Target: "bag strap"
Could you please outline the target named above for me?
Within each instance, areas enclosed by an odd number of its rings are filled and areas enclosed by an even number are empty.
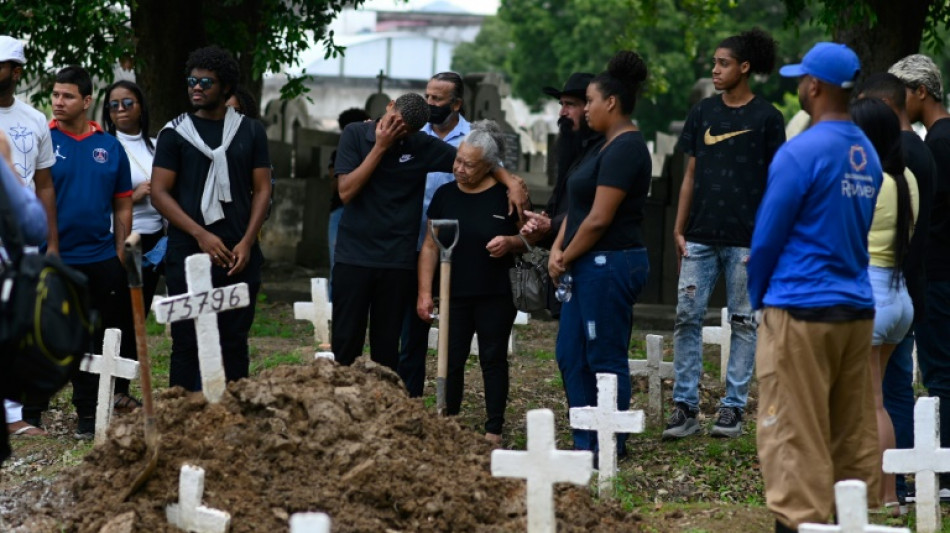
[[[18,265],[23,254],[23,240],[21,230],[19,224],[14,215],[10,202],[9,196],[4,185],[0,182],[0,238],[12,265]],[[0,161],[0,165],[6,164]]]

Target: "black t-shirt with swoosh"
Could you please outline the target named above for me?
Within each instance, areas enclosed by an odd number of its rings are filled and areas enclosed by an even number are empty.
[[[688,117],[679,141],[679,148],[696,159],[693,196],[685,236],[688,241],[717,246],[750,247],[756,213],[766,186],[769,166],[776,151],[785,140],[783,116],[773,105],[760,96],[756,96],[748,103],[739,107],[730,107],[724,104],[721,94],[703,100],[692,109]]]
[[[339,263],[372,268],[416,269],[416,250],[427,172],[451,172],[456,152],[455,148],[439,139],[417,131],[388,148],[375,170],[359,193],[345,206],[340,223],[334,260]],[[354,123],[347,126],[342,133],[335,162],[336,175],[347,174],[358,168],[375,144],[375,123]]]

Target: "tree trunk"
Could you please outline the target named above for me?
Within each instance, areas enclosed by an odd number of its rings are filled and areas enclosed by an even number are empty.
[[[835,41],[847,44],[858,54],[862,67],[860,80],[873,73],[884,72],[894,63],[904,57],[919,51],[929,5],[938,0],[903,1],[895,0],[869,0],[868,3],[877,16],[877,24],[872,28],[868,20],[849,25],[846,21],[849,17],[843,16],[842,20],[845,27],[834,28],[833,33]]]
[[[150,120],[150,135],[155,135],[167,121],[190,109],[184,70],[188,55],[193,50],[207,44],[207,38],[204,26],[203,0],[139,0],[131,4],[131,24],[136,37],[136,77],[148,100]]]

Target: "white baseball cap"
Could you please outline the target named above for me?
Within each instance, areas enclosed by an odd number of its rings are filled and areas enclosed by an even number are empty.
[[[0,62],[12,61],[25,65],[26,61],[24,50],[24,43],[21,41],[12,37],[4,35],[0,35]]]

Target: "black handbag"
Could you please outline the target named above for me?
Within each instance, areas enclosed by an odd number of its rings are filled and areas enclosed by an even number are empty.
[[[21,230],[12,213],[5,190],[0,185],[0,232],[6,257],[0,256],[0,350],[3,355],[3,372],[7,374],[7,383],[17,390],[6,393],[50,396],[60,389],[78,369],[84,354],[90,350],[97,319],[90,309],[90,298],[86,276],[62,263],[59,257],[24,253]]]
[[[511,283],[513,302],[517,310],[525,312],[539,312],[547,307],[548,276],[548,264],[549,252],[539,247],[533,247],[524,242],[528,247],[528,251],[515,257],[515,266],[509,269],[509,278]]]

